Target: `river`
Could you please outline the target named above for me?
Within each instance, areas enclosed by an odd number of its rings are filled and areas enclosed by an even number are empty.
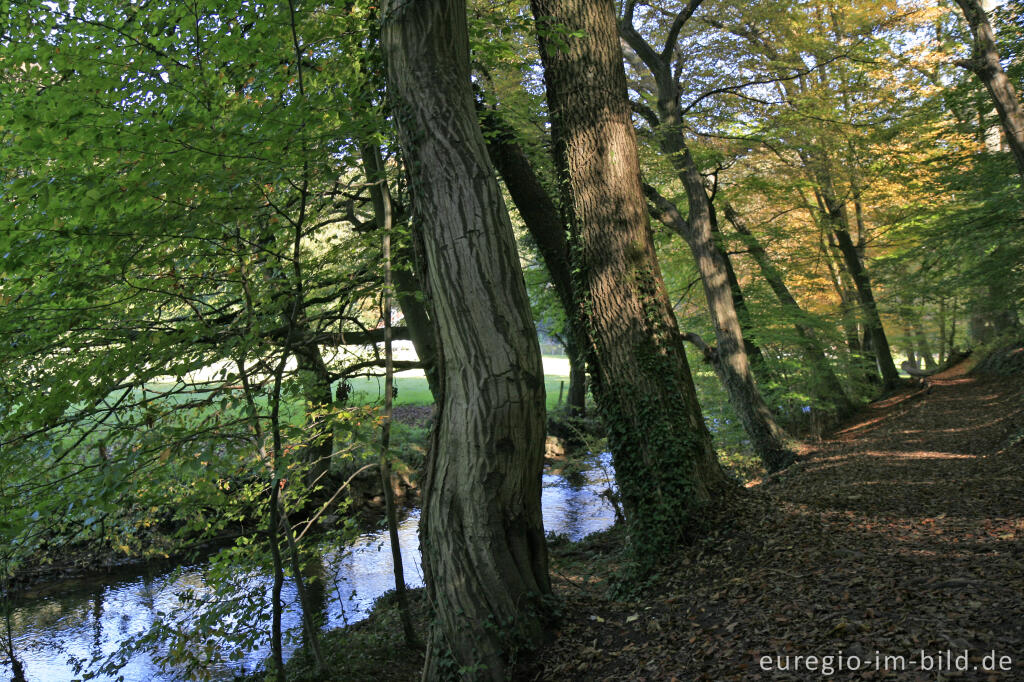
[[[103,660],[119,651],[132,639],[150,631],[155,622],[164,622],[169,628],[154,635],[154,644],[127,653],[118,673],[127,682],[169,682],[190,678],[189,670],[179,665],[161,665],[161,659],[173,658],[177,642],[191,652],[207,651],[214,662],[203,664],[214,680],[230,680],[243,671],[254,671],[269,654],[269,621],[261,621],[272,583],[269,574],[239,569],[224,577],[223,568],[209,561],[192,565],[93,578],[46,586],[29,597],[13,601],[10,620],[16,651],[31,682],[55,682],[82,678],[68,659]],[[317,595],[328,629],[365,619],[375,599],[394,586],[389,538],[384,530],[365,533],[345,547],[323,547],[322,560],[323,591]],[[545,530],[575,540],[613,525],[614,509],[600,493],[614,484],[609,454],[596,458],[594,466],[571,480],[547,472],[543,478],[542,505]],[[399,532],[407,583],[414,588],[423,584],[417,530],[419,510],[413,508],[401,522]],[[286,581],[282,599],[288,605],[282,620],[290,635],[286,653],[294,651],[302,624],[293,581]],[[220,634],[228,630],[252,635],[252,647],[226,646]],[[10,679],[13,671],[6,660],[0,663],[0,680]],[[249,609],[249,617],[238,619],[239,605]],[[116,680],[117,676],[99,674],[94,680]],[[193,633],[189,640],[182,633]]]

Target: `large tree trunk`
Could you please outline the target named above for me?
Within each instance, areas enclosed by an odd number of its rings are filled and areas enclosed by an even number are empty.
[[[423,679],[440,679],[449,654],[464,680],[506,680],[516,651],[538,645],[544,633],[545,597],[550,591],[540,500],[545,428],[543,369],[511,227],[476,118],[470,85],[465,3],[460,0],[387,1],[382,8],[382,39],[393,106],[409,170],[415,212],[421,225],[431,312],[438,329],[441,395],[427,466],[421,533],[426,591],[435,612]]]
[[[972,71],[982,80],[994,103],[1009,145],[1013,153],[1019,172],[1024,180],[1024,110],[1012,83],[1003,71],[996,46],[994,33],[985,11],[978,0],[955,0],[963,12],[973,36],[972,56],[971,60],[961,60],[958,64]]]
[[[621,35],[649,69],[657,87],[657,134],[662,151],[670,160],[685,188],[689,203],[689,213],[686,221],[673,221],[688,244],[697,264],[717,341],[720,377],[730,397],[730,402],[743,424],[755,451],[770,472],[785,467],[793,461],[793,454],[784,443],[785,433],[776,423],[754,380],[734,295],[739,287],[730,265],[715,240],[715,224],[713,210],[701,177],[683,136],[678,84],[666,55],[671,55],[676,45],[669,44],[660,55],[634,29],[630,15],[621,23]],[[686,19],[694,4],[679,15],[677,22]]]
[[[566,193],[563,205],[570,223],[571,245],[581,327],[589,333],[592,387],[607,431],[632,544],[636,556],[649,565],[672,551],[691,534],[723,477],[701,414],[682,343],[657,262],[640,181],[640,171],[612,0],[533,0],[545,75],[557,163]],[[549,42],[551,26],[570,38]]]

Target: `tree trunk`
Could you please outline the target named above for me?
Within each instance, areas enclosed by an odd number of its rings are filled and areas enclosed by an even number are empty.
[[[441,393],[427,465],[421,530],[424,576],[434,614],[423,679],[440,679],[450,658],[464,680],[506,680],[517,651],[538,646],[544,634],[550,588],[540,499],[545,430],[543,367],[510,223],[477,121],[470,84],[466,6],[461,0],[387,1],[382,8],[382,39],[393,108],[409,171],[414,208],[422,235],[432,316],[438,328]]]
[[[857,327],[855,319],[855,310],[856,306],[855,295],[843,276],[843,270],[835,262],[833,243],[826,244],[823,239],[820,244],[824,262],[829,272],[829,279],[839,300],[839,307],[841,323],[849,352],[854,364],[860,362],[862,350],[857,332]],[[830,236],[830,242],[835,238]]]
[[[436,397],[440,390],[437,365],[437,349],[436,330],[428,312],[424,297],[423,288],[418,275],[419,269],[414,250],[410,244],[396,248],[398,268],[393,269],[395,295],[418,358],[422,364],[430,392]],[[394,215],[393,201],[379,148],[375,145],[367,144],[360,148],[374,210],[375,222],[379,230],[384,228],[386,215]]]
[[[576,337],[582,333],[574,328],[575,315],[573,310],[574,300],[566,224],[561,210],[537,176],[527,156],[515,139],[514,133],[501,119],[499,113],[487,109],[482,116],[482,126],[487,133],[488,152],[541,255],[566,316],[568,341],[566,350],[570,360],[570,387],[567,403],[570,416],[581,417],[585,416],[586,377],[585,358],[582,350],[586,344]]]
[[[682,153],[690,210],[688,218],[684,220],[673,205],[651,187],[646,188],[648,195],[660,211],[659,219],[672,226],[687,241],[697,263],[717,340],[718,370],[720,378],[730,397],[730,402],[740,419],[755,451],[769,471],[779,470],[792,462],[793,454],[784,444],[785,433],[776,423],[754,382],[744,345],[744,341],[723,256],[712,238],[710,205],[698,171],[684,145]]]
[[[799,321],[807,315],[788,288],[781,273],[771,261],[765,249],[750,231],[730,204],[725,203],[725,216],[741,236],[748,250],[781,305],[793,315],[794,319],[793,327],[797,334],[804,359],[821,385],[819,399],[832,404],[839,415],[852,411],[853,406],[815,337],[812,329]]]
[[[584,356],[577,348],[570,352],[570,382],[567,400],[568,413],[571,418],[581,419],[586,416],[586,368]]]
[[[915,336],[919,358],[923,359],[925,370],[936,369],[937,365],[933,357],[931,348],[926,335],[923,331],[919,323],[914,325],[913,330]]]
[[[972,58],[957,63],[973,72],[982,80],[994,103],[1009,145],[1013,153],[1019,172],[1024,180],[1024,112],[1012,82],[1008,78],[1002,68],[995,42],[995,36],[985,11],[978,0],[956,0],[968,22],[973,37]]]
[[[669,158],[686,190],[689,203],[689,213],[686,221],[676,221],[694,256],[699,271],[717,341],[720,375],[730,398],[730,402],[744,426],[754,449],[769,471],[779,470],[791,463],[794,455],[784,444],[785,433],[776,423],[755,382],[752,373],[734,295],[739,286],[725,256],[714,239],[715,224],[713,210],[701,177],[683,135],[678,83],[666,58],[676,46],[670,44],[665,52],[658,54],[646,43],[635,29],[630,15],[621,24],[621,36],[649,68],[657,87],[657,133],[662,152]]]
[[[724,479],[701,414],[682,343],[657,262],[641,185],[638,157],[612,0],[533,0],[532,5],[538,29],[558,168],[566,195],[562,203],[569,223],[579,325],[588,332],[592,388],[607,430],[632,546],[636,557],[647,567],[672,551],[696,529],[702,511]],[[573,36],[549,42],[550,26]]]
[[[871,345],[877,365],[882,377],[884,387],[888,390],[895,388],[899,382],[898,372],[893,361],[891,351],[877,307],[869,275],[862,262],[856,246],[850,236],[845,208],[835,195],[829,178],[821,179],[821,197],[825,211],[825,218],[835,238],[842,260],[854,283],[860,304],[865,324],[871,337]]]
[[[915,350],[915,338],[910,324],[904,320],[904,324],[903,328],[907,362],[916,369],[920,369],[920,365]]]
[[[946,331],[946,301],[944,297],[940,297],[939,302],[939,351],[938,364],[941,366],[945,361],[947,356]]]
[[[440,392],[440,383],[438,365],[437,331],[429,313],[422,284],[418,274],[419,270],[413,249],[409,244],[396,248],[395,261],[399,266],[393,272],[396,300],[401,311],[418,359],[422,364],[429,388],[436,401]]]
[[[324,419],[324,411],[332,405],[331,376],[317,345],[295,349],[296,364],[306,403],[305,430],[308,440],[301,453],[301,458],[307,467],[303,478],[313,500],[325,499],[325,491],[333,450],[333,428],[329,419]]]
[[[755,377],[760,378],[763,383],[770,380],[770,370],[762,350],[759,345],[752,340],[751,336],[754,328],[753,321],[729,254],[721,245],[722,234],[718,222],[714,205],[709,198],[710,222],[713,242],[717,251],[721,254],[737,317],[743,336],[743,346]]]

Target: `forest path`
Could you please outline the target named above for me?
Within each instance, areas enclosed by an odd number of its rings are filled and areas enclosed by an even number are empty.
[[[931,390],[910,389],[873,404],[821,442],[804,445],[800,461],[775,480],[756,486],[723,509],[709,536],[680,554],[679,565],[632,599],[608,601],[606,579],[615,572],[596,556],[556,558],[556,588],[567,603],[557,642],[544,652],[542,680],[666,680],[967,679],[1024,680],[1024,376],[970,377],[960,365],[930,380]]]

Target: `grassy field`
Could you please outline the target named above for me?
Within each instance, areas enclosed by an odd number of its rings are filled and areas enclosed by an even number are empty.
[[[421,371],[413,370],[396,374],[395,378],[396,394],[395,405],[424,405],[431,404],[433,399],[428,387],[426,379]],[[567,358],[554,356],[544,356],[545,384],[547,397],[546,404],[549,410],[557,406],[561,381],[565,383],[563,402],[568,391],[569,383],[569,366]],[[371,377],[351,380],[352,389],[351,402],[355,404],[370,404],[383,399],[384,378]]]

